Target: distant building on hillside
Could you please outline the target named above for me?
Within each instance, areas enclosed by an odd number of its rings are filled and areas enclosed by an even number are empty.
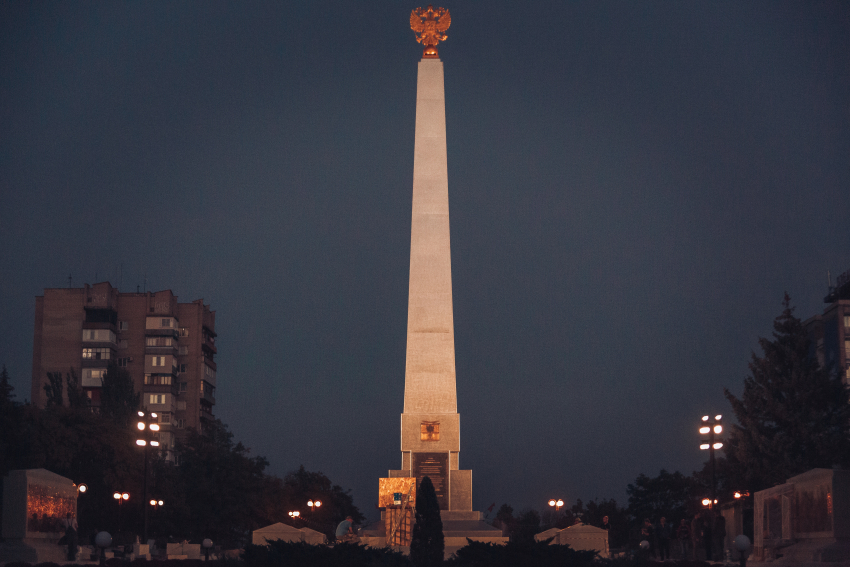
[[[107,281],[79,288],[44,289],[44,296],[36,296],[31,395],[33,405],[45,407],[47,372],[61,372],[64,377],[73,367],[94,408],[99,406],[102,381],[110,362],[128,371],[145,408],[158,414],[161,447],[169,449],[186,428],[193,427],[201,431],[206,423],[212,420],[216,382],[215,314],[201,299],[181,304],[170,290],[140,293],[121,293]]]
[[[840,372],[845,382],[849,384],[850,370],[850,269],[837,277],[836,287],[831,287],[823,302],[828,305],[822,314],[814,316],[803,322],[812,340],[812,346],[820,364],[829,368],[833,368]]]

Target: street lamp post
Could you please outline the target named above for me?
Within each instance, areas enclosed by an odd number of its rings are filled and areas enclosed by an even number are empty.
[[[555,508],[556,512],[555,518],[553,522],[553,525],[557,524],[559,515],[560,508],[564,506],[564,501],[561,499],[551,499],[547,502],[549,506]]]
[[[159,447],[159,441],[153,438],[160,428],[157,422],[157,414],[153,412],[148,413],[141,411],[137,411],[139,419],[137,423],[139,434],[135,444],[144,448],[144,469],[143,492],[143,502],[148,501],[148,446]],[[148,540],[148,507],[143,505],[143,541],[145,544]]]
[[[706,415],[702,417],[703,424],[699,429],[699,433],[704,436],[700,447],[701,450],[709,450],[711,466],[711,500],[712,504],[716,503],[716,473],[715,450],[723,447],[723,443],[719,441],[719,436],[722,432],[721,415],[715,415],[713,424],[709,423],[710,417]]]
[[[122,521],[121,506],[123,502],[128,500],[130,496],[128,492],[117,492],[117,491],[113,493],[113,498],[117,501],[119,506],[118,513],[118,527],[120,532],[122,528]]]
[[[164,505],[164,501],[159,499],[151,499],[149,502],[150,506],[154,508],[155,512],[159,509],[158,508],[163,506]]]

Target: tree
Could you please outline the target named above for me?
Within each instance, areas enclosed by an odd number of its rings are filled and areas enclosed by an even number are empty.
[[[67,395],[69,403],[69,407],[74,408],[85,408],[89,407],[90,401],[84,389],[81,387],[79,379],[76,374],[75,370],[71,368],[69,373],[66,374],[66,379]]]
[[[15,404],[14,399],[15,398],[14,389],[9,382],[9,376],[5,364],[4,364],[0,373],[0,411],[4,414],[10,411]]]
[[[43,387],[46,394],[46,407],[59,407],[63,406],[63,384],[61,372],[48,372],[47,374],[48,382]]]
[[[539,513],[535,510],[531,509],[527,509],[520,514],[516,522],[514,531],[511,535],[511,541],[520,545],[535,545],[534,536],[541,531],[540,528],[541,519]]]
[[[216,419],[205,427],[202,434],[190,429],[186,443],[178,443],[177,450],[179,457],[179,474],[183,497],[188,505],[188,514],[182,527],[186,536],[193,538],[209,538],[222,544],[242,544],[245,536],[249,531],[260,527],[255,521],[262,515],[263,501],[271,496],[264,492],[266,486],[264,471],[269,462],[262,456],[250,457],[250,450],[240,442],[234,444],[233,435],[224,423]]]
[[[439,505],[433,483],[429,477],[425,476],[420,483],[416,495],[415,522],[413,527],[410,554],[411,562],[417,567],[427,567],[439,565],[443,562],[445,543]]]
[[[302,464],[298,470],[289,472],[284,478],[280,488],[282,494],[277,510],[267,517],[269,523],[282,521],[289,524],[292,520],[288,516],[288,511],[293,510],[303,511],[297,527],[306,526],[326,534],[330,538],[334,533],[337,525],[348,516],[352,517],[354,523],[361,524],[365,518],[354,504],[351,493],[332,483],[330,479],[321,472],[308,472]],[[321,500],[322,506],[304,514],[308,500]],[[269,484],[281,483],[279,478],[268,477]]]
[[[787,293],[783,302],[783,311],[774,321],[773,339],[759,338],[762,357],[753,353],[749,365],[750,375],[745,379],[742,398],[738,399],[728,389],[724,390],[739,424],[733,425],[725,447],[726,463],[731,482],[752,491],[760,490],[784,482],[790,477],[818,467],[830,468],[836,464],[846,467],[850,465],[850,407],[847,387],[842,380],[843,369],[821,368],[811,352],[810,340],[802,323],[793,313]]]
[[[657,477],[651,478],[642,473],[637,478],[634,483],[627,486],[629,505],[628,511],[632,517],[634,527],[640,526],[646,518],[656,523],[663,515],[671,525],[677,525],[681,519],[691,516],[697,509],[699,499],[701,495],[701,488],[692,477],[687,477],[678,471],[671,473],[662,469]]]
[[[118,427],[129,428],[137,410],[140,405],[140,394],[135,392],[132,378],[127,370],[113,363],[110,364],[104,377],[101,392],[101,401],[100,412],[103,416],[113,420]]]
[[[516,520],[513,515],[513,509],[509,504],[505,503],[499,508],[494,521],[494,526],[498,527],[502,529],[503,535],[508,536],[514,532]]]

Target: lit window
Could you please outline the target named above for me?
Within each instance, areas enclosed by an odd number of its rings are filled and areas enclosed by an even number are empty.
[[[111,350],[107,348],[84,348],[82,352],[82,358],[86,359],[107,360],[111,358]]]
[[[165,318],[161,320],[161,327],[166,328],[170,328],[171,326],[171,319],[167,319]]]
[[[185,337],[189,336],[189,332],[187,328],[180,328],[179,331],[179,336],[181,337]]]
[[[110,329],[84,329],[82,332],[82,341],[114,342],[116,342],[116,336]]]
[[[172,381],[172,377],[169,375],[150,374],[146,374],[143,382],[147,385],[171,385]]]
[[[167,394],[149,394],[149,403],[156,405],[165,404],[167,400]]]
[[[119,321],[118,325],[119,331],[124,331],[129,330],[129,323],[126,321]]]

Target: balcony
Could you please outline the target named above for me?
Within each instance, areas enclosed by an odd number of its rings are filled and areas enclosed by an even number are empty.
[[[178,385],[173,380],[171,384],[143,384],[143,393],[147,394],[150,393],[154,393],[171,394],[175,396],[179,395],[179,390]]]
[[[201,406],[203,407],[203,402],[206,401],[211,405],[215,405],[215,401],[214,394],[215,388],[209,382],[205,381],[201,381],[201,398],[202,402]]]
[[[118,331],[117,325],[109,322],[90,322],[86,321],[82,323],[83,335],[83,341],[108,342],[114,343],[117,339],[115,338]],[[111,330],[111,337],[102,339],[100,338],[86,338],[87,336],[86,331],[101,331],[101,333],[96,333],[97,336],[102,334],[109,335]]]
[[[217,351],[215,344],[215,338],[205,334],[202,344],[202,348],[205,350],[215,354]]]
[[[176,340],[170,336],[148,336],[146,338],[145,353],[148,354],[171,355],[176,356],[178,353],[178,345]]]
[[[145,329],[145,337],[172,337],[175,341],[179,339],[179,329],[173,328],[151,328]]]

